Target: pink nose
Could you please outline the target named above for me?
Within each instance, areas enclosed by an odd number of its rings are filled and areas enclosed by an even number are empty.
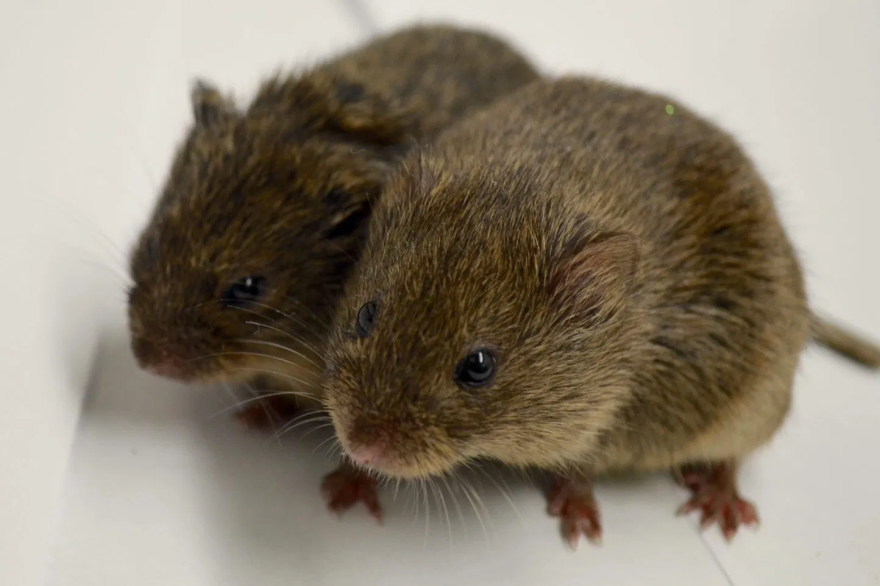
[[[173,379],[178,379],[182,378],[182,370],[179,362],[173,359],[165,359],[163,361],[149,365],[146,370],[151,373],[160,376]]]
[[[377,444],[365,446],[360,446],[350,451],[349,455],[354,462],[363,466],[373,466],[380,465],[384,457],[384,450],[382,446]]]

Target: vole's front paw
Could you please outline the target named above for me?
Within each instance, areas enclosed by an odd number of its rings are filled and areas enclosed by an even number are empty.
[[[378,500],[378,489],[376,479],[363,472],[348,466],[344,465],[325,477],[321,487],[329,509],[340,515],[358,503],[362,501],[372,516],[381,523],[382,519],[382,513],[381,506]]]
[[[678,515],[685,515],[697,510],[701,511],[701,528],[705,529],[717,522],[725,538],[729,541],[734,537],[740,525],[755,526],[759,523],[755,506],[740,496],[736,486],[736,463],[719,463],[721,464],[685,466],[675,472],[677,482],[692,492],[692,498],[679,508]]]
[[[590,541],[595,544],[601,544],[601,526],[598,506],[594,498],[591,483],[585,480],[573,480],[559,476],[555,476],[548,497],[548,512],[552,515],[561,519],[563,535],[567,540],[572,549],[576,549],[582,533]]]

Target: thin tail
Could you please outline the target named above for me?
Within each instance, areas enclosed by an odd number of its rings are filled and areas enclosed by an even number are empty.
[[[880,346],[844,328],[812,314],[811,319],[811,336],[812,340],[840,355],[870,369],[880,369]]]

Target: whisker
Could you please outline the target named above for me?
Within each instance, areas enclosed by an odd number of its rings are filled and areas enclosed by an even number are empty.
[[[222,299],[212,299],[198,303],[185,307],[182,311],[190,311],[206,305],[213,304],[218,304],[222,303]]]
[[[467,527],[462,510],[456,494],[445,476],[441,476],[448,493],[449,493],[457,510],[463,530],[467,536]]]
[[[231,308],[248,313],[255,315],[262,318],[267,319],[273,323],[277,323],[277,320],[270,318],[272,317],[265,316],[261,313],[247,308],[236,305],[232,305]],[[245,323],[251,323],[250,321]],[[267,327],[266,325],[262,327]]]
[[[486,514],[487,516],[487,521],[494,534],[494,524],[492,520],[490,510],[486,506],[478,491],[472,486],[470,486],[470,489],[474,498]]]
[[[303,420],[296,422],[291,422],[286,424],[273,435],[279,438],[283,435],[301,426],[310,424],[322,421],[324,418],[321,416],[316,416],[309,419]],[[331,423],[326,423],[318,428],[322,428],[333,424]]]
[[[330,419],[329,415],[326,414],[319,411],[309,410],[305,412],[294,417],[289,423],[294,423],[298,422],[307,417],[313,416],[324,417]]]
[[[430,504],[428,488],[428,484],[426,479],[422,479],[420,483],[421,485],[425,500],[426,506],[426,522],[424,539],[423,548],[427,549],[427,543],[429,534],[430,520]]]
[[[431,479],[431,483],[435,493],[439,498],[440,505],[446,519],[447,525],[448,534],[450,542],[450,548],[453,544],[453,540],[451,524],[447,506],[445,501],[445,497],[443,493],[442,487],[438,487],[433,479]]]
[[[485,523],[483,521],[480,513],[477,507],[475,502],[467,489],[464,478],[458,477],[459,485],[462,489],[462,492],[471,504],[473,509],[477,516],[479,522],[487,544],[489,543],[489,539],[488,534]]]
[[[102,229],[99,223],[73,206],[70,201],[65,200],[45,190],[41,195],[46,198],[54,200],[60,207],[53,207],[54,211],[62,211],[67,215],[67,219],[75,222],[79,222],[81,227],[91,231],[100,238],[102,245],[106,247],[105,252],[111,253],[114,257],[113,261],[119,263],[124,266],[127,256],[120,246]]]
[[[139,159],[146,180],[151,191],[155,192],[159,191],[159,185],[153,172],[149,165],[147,156],[139,136],[130,118],[126,117],[126,121],[125,126],[127,127],[130,134],[134,139],[130,145],[132,150]]]
[[[229,383],[222,383],[220,386],[226,393],[234,403],[239,400]],[[209,419],[212,419],[219,415],[222,411],[210,416]],[[224,409],[225,412],[229,409]]]
[[[317,338],[322,338],[323,336],[310,328],[308,324],[303,321],[299,318],[295,316],[263,303],[255,302],[249,302],[250,305],[264,308],[268,310],[276,312],[284,317],[297,323],[312,334]]]
[[[245,339],[236,339],[237,342],[258,344],[259,345],[264,345],[287,351],[305,360],[320,370],[324,368],[309,357],[295,350],[278,343],[257,340]]]
[[[259,405],[267,420],[271,422],[272,425],[275,425],[277,419],[276,415],[268,406],[264,400],[261,400]],[[264,399],[272,394],[262,394],[256,390],[250,382],[245,382],[243,386],[252,394],[254,399]],[[277,445],[281,445],[280,440]],[[290,393],[290,390],[285,393]]]
[[[115,278],[124,291],[126,290],[131,286],[132,282],[128,275],[111,266],[103,264],[103,262],[91,259],[80,258],[76,261],[92,267],[100,269],[109,275]],[[127,295],[125,299],[127,302]]]
[[[316,426],[307,431],[302,437],[304,438],[308,436],[312,433],[318,430],[323,429],[330,427],[332,427],[332,423],[328,422],[318,426]],[[331,438],[332,440],[332,435]]]
[[[296,397],[301,396],[307,398],[311,395],[294,391],[282,391],[265,394],[256,394],[254,390],[250,387],[247,388],[256,395],[248,399],[238,400],[230,389],[230,394],[236,403],[230,406],[224,408],[210,416],[209,419],[212,419],[218,416],[233,410],[239,409],[245,405],[257,401],[262,401],[268,398],[279,396],[292,396]],[[269,414],[267,411],[267,417]]]
[[[318,390],[319,386],[294,376],[266,369],[251,367],[235,367],[234,370],[240,372],[256,372],[264,374],[269,374],[281,378],[287,379]],[[314,399],[313,395],[305,393],[299,393],[302,395]]]
[[[414,495],[414,524],[417,524],[420,511],[419,505],[420,503],[420,494],[417,486],[419,482],[416,481],[409,484],[409,487]]]
[[[328,460],[333,461],[339,457],[338,449],[339,447],[337,442],[333,442],[325,452],[325,456]]]
[[[76,261],[102,270],[111,275],[121,283],[125,289],[133,283],[127,271],[123,266],[117,265],[115,260],[102,258],[93,251],[82,247],[50,238],[57,247],[63,248],[83,256],[75,259]],[[40,235],[39,239],[43,241],[47,240],[46,235]]]
[[[280,328],[252,321],[246,321],[245,323],[249,325],[254,325],[260,328],[264,328],[272,330],[287,336],[303,346],[317,355],[321,354],[316,348],[303,338],[281,329]],[[273,323],[277,323],[274,320]],[[256,312],[252,312],[258,314]]]
[[[340,446],[338,439],[334,433],[330,437],[331,442],[324,450],[324,455],[327,460],[332,461],[337,459],[337,458],[341,459],[339,454]]]
[[[306,304],[300,300],[291,296],[285,298],[286,302],[290,304],[294,304],[307,313],[312,315],[314,318],[314,310],[315,308]],[[328,326],[329,324],[329,318],[328,321],[317,322],[317,325]],[[282,309],[288,309],[282,305]]]
[[[189,362],[203,360],[208,358],[230,356],[240,355],[267,358],[279,361],[295,367],[299,367],[298,364],[286,359],[276,356],[270,354],[253,352],[239,351],[227,351],[225,352],[214,353],[200,356],[187,360]]]
[[[513,509],[522,524],[525,524],[524,520],[520,512],[513,501],[512,496],[508,494],[509,490],[509,486],[507,492],[504,491],[501,486],[484,468],[478,467],[479,470],[494,484],[505,499],[510,505]]]
[[[332,436],[323,441],[312,451],[312,455],[314,455],[316,451],[329,442],[333,440]]]

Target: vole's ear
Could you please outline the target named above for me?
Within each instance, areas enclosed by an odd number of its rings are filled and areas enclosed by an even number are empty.
[[[639,253],[638,241],[634,235],[622,231],[572,239],[566,247],[565,255],[558,264],[551,278],[552,294],[556,299],[575,311],[585,323],[595,324],[603,322],[612,317],[623,305],[636,284],[638,275]]]
[[[233,113],[233,108],[224,98],[214,85],[203,79],[197,78],[192,82],[191,99],[193,114],[196,125],[205,128],[211,127],[230,117]]]
[[[418,118],[414,116],[402,105],[397,97],[368,91],[359,83],[337,79],[333,82],[331,92],[335,105],[332,121],[343,132],[356,136],[363,141],[385,145],[405,142],[416,129]]]
[[[249,112],[276,111],[280,108],[287,109],[291,114],[291,118],[311,129],[345,134],[348,139],[384,147],[406,147],[410,136],[417,132],[419,117],[401,103],[400,99],[392,94],[387,94],[358,80],[335,73],[316,70],[303,75],[294,77],[279,74],[263,82],[249,108]]]
[[[376,91],[375,88],[367,88],[362,83],[340,77],[329,77],[315,76],[312,80],[318,90],[328,98],[325,125],[330,129],[342,132],[363,142],[386,146],[404,143],[415,132],[419,119],[400,103],[399,98]]]

